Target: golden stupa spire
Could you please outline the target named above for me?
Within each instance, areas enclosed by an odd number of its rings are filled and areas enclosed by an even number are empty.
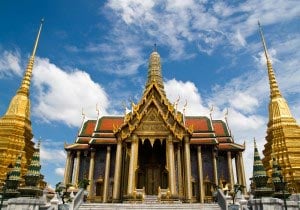
[[[162,79],[161,66],[160,55],[158,54],[156,44],[154,45],[154,49],[150,56],[149,61],[148,74],[148,78],[146,86],[147,89],[151,84],[156,83],[160,89],[164,92],[163,77]]]
[[[271,94],[270,95],[271,98],[280,97],[281,97],[281,95],[276,79],[273,69],[271,61],[269,57],[266,44],[263,33],[262,28],[259,21],[258,22],[259,30],[263,46],[264,50],[265,58],[266,56],[267,65],[269,80]]]
[[[30,106],[29,91],[32,74],[33,66],[35,58],[35,55],[37,48],[42,27],[44,21],[42,18],[41,22],[35,42],[33,50],[28,62],[28,63],[22,82],[20,87],[17,92],[17,93],[12,99],[5,115],[6,116],[20,116],[24,117],[28,119],[30,118]]]
[[[42,28],[42,24],[43,26],[44,19],[42,19],[40,25],[38,32],[33,49],[32,53],[29,59],[26,70],[22,83],[17,93],[26,94],[24,95],[29,95],[29,90],[32,73],[33,66],[35,58],[35,54],[37,49],[38,44],[40,35]]]

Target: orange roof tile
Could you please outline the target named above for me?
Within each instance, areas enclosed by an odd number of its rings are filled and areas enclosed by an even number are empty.
[[[114,127],[118,127],[123,124],[124,120],[124,118],[122,117],[114,117],[107,116],[100,118],[98,124],[97,131],[113,131]]]
[[[207,131],[212,131],[210,121],[207,117],[203,116],[195,117],[187,116],[185,122],[187,127],[193,126],[194,133],[196,131],[200,132]]]
[[[214,130],[216,134],[216,136],[229,136],[228,129],[227,131],[227,126],[224,124],[226,123],[221,120],[213,120],[213,124]]]
[[[91,136],[94,130],[96,124],[96,120],[87,120],[84,124],[82,130],[80,134],[80,136]]]

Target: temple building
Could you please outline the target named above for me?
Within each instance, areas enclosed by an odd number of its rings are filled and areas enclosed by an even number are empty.
[[[21,155],[21,177],[26,174],[28,166],[29,165],[35,151],[34,144],[32,140],[33,136],[32,131],[30,116],[30,103],[29,92],[32,73],[35,56],[42,27],[42,21],[40,25],[34,46],[32,53],[29,59],[28,63],[21,85],[16,94],[12,99],[6,112],[0,119],[0,184],[2,184],[6,177],[6,175],[9,169],[9,165],[11,166],[15,164],[19,156]]]
[[[288,188],[295,193],[300,193],[300,127],[291,113],[288,105],[281,93],[278,86],[270,59],[268,54],[266,45],[262,30],[259,24],[260,33],[263,45],[265,56],[266,57],[268,74],[270,87],[269,118],[266,140],[268,142],[264,145],[264,149],[263,151],[264,157],[262,161],[267,171],[268,177],[272,177],[272,161],[274,157],[278,161],[278,165],[281,167],[284,179],[288,184]]]
[[[185,112],[180,112],[175,105],[170,102],[166,96],[162,77],[160,55],[155,49],[150,56],[148,70],[148,77],[142,97],[137,104],[132,103],[131,111],[122,116],[103,116],[93,120],[89,119],[84,120],[74,143],[65,146],[67,157],[64,178],[64,183],[78,186],[80,180],[86,179],[90,180],[88,199],[92,202],[112,202],[141,201],[148,196],[157,196],[158,201],[175,200],[183,202],[211,202],[217,188],[230,188],[237,183],[246,187],[243,159],[243,152],[246,146],[235,143],[226,121],[214,120],[210,117],[202,116],[185,116]]]

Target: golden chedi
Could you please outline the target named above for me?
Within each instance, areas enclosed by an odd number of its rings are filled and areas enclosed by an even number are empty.
[[[32,53],[29,59],[27,67],[20,87],[17,91],[16,95],[12,99],[6,112],[0,119],[0,184],[5,180],[8,169],[8,165],[12,164],[13,165],[15,164],[19,155],[22,155],[21,166],[21,175],[24,175],[26,173],[27,167],[32,157],[35,150],[34,148],[34,144],[32,141],[33,136],[30,118],[30,100],[29,96],[32,73],[35,56],[42,27],[43,20],[42,19],[38,32]]]
[[[268,74],[270,87],[269,118],[266,140],[267,142],[264,146],[263,155],[264,153],[263,163],[267,171],[267,176],[272,177],[272,164],[273,156],[277,160],[279,165],[281,168],[284,179],[287,183],[289,190],[300,194],[300,127],[291,113],[288,105],[286,101],[283,97],[279,89],[270,59],[268,53],[265,41],[261,27],[259,24],[259,28],[264,50],[265,56],[266,57]]]

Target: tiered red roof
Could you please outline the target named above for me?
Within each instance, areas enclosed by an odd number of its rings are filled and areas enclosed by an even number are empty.
[[[233,143],[232,138],[225,122],[221,120],[215,120],[211,121],[208,117],[202,116],[187,116],[185,120],[185,124],[187,128],[193,127],[193,133],[190,140],[190,144],[203,144],[218,145],[219,150],[242,150],[243,146]],[[116,144],[117,142],[116,138],[114,134],[114,129],[120,127],[124,122],[124,117],[107,116],[102,117],[97,120],[88,120],[84,122],[75,144],[70,145],[65,148],[68,149],[84,149],[88,148],[90,144]]]

